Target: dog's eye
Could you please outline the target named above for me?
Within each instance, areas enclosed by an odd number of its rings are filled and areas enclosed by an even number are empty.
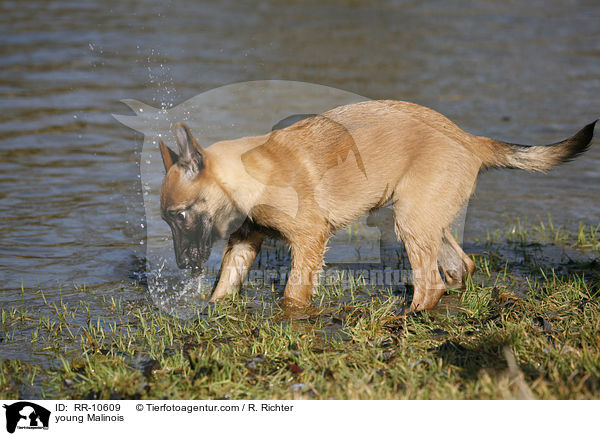
[[[185,221],[186,217],[186,211],[179,211],[176,216],[178,220],[183,221]]]

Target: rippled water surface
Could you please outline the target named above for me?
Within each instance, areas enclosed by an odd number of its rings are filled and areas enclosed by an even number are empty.
[[[0,306],[26,304],[33,308],[43,305],[39,291],[43,290],[47,298],[98,298],[118,292],[127,298],[140,298],[144,290],[134,286],[145,254],[145,222],[138,162],[144,136],[117,122],[110,114],[132,114],[121,99],[136,99],[158,108],[174,106],[207,90],[230,83],[252,80],[281,79],[316,83],[346,90],[366,97],[409,100],[438,110],[470,132],[518,143],[549,143],[565,138],[600,115],[600,2],[588,1],[429,2],[409,1],[372,2],[336,1],[329,4],[291,0],[284,2],[47,1],[1,2],[0,91]],[[600,216],[600,148],[597,142],[585,156],[546,175],[494,170],[480,176],[477,192],[468,210],[464,237],[473,238],[505,224],[505,214],[531,217],[551,215],[555,223],[572,227],[579,221],[596,224]]]

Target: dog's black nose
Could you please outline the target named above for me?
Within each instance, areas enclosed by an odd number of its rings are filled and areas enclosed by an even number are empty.
[[[183,269],[185,269],[189,267],[190,265],[190,261],[188,257],[178,256],[176,259],[176,261],[178,268]]]
[[[202,267],[202,263],[197,261],[198,260],[193,259],[188,256],[181,256],[176,259],[176,262],[179,269],[183,269],[192,268],[192,273],[198,273],[198,271],[201,271]]]

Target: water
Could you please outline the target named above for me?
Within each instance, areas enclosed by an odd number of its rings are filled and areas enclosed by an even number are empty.
[[[341,0],[328,5],[315,1],[255,2],[141,2],[111,1],[3,2],[0,6],[1,45],[0,96],[0,307],[22,304],[43,310],[42,290],[50,303],[61,298],[75,302],[117,294],[129,300],[145,297],[144,287],[136,286],[145,257],[146,229],[139,164],[143,136],[117,122],[110,114],[132,115],[121,99],[135,99],[157,108],[169,108],[220,85],[251,80],[280,79],[317,83],[341,89],[366,97],[408,100],[437,109],[470,132],[517,143],[547,143],[563,139],[600,115],[600,3],[592,1],[479,2],[474,6],[465,2],[388,1],[369,4]],[[490,171],[482,174],[466,216],[465,239],[472,239],[505,224],[505,214],[531,218],[552,216],[555,224],[575,227],[579,221],[596,224],[600,216],[600,149],[597,142],[585,156],[546,175],[509,171]],[[2,345],[4,355],[24,357],[18,343]],[[95,317],[110,317],[99,310]]]

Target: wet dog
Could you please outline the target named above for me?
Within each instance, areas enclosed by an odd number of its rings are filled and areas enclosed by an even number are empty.
[[[392,201],[396,234],[404,243],[413,272],[414,294],[410,310],[434,308],[445,291],[440,268],[448,285],[461,284],[475,269],[474,263],[463,251],[449,230],[450,224],[474,190],[478,174],[483,168],[498,167],[542,171],[573,158],[589,147],[595,123],[589,124],[569,139],[550,145],[534,146],[512,144],[467,133],[439,113],[418,105],[397,101],[369,101],[339,107],[262,136],[218,142],[205,149],[201,148],[186,125],[177,123],[172,127],[180,153],[174,152],[161,142],[160,148],[166,172],[161,189],[161,215],[171,228],[178,267],[198,271],[208,257],[215,238],[228,238],[222,261],[219,279],[210,300],[215,301],[241,288],[266,235],[282,238],[289,244],[292,256],[291,268],[284,294],[284,302],[294,306],[309,305],[314,284],[323,266],[323,257],[330,234],[366,214]]]

